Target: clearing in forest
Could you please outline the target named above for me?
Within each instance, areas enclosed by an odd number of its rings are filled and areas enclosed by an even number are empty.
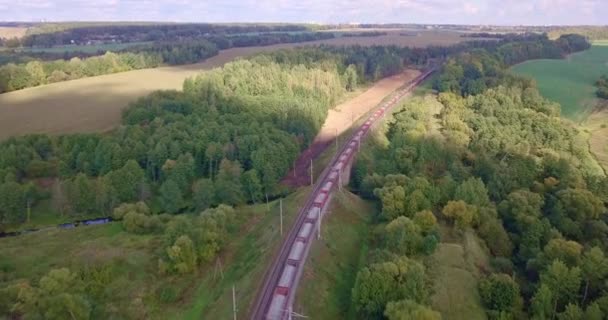
[[[488,270],[489,258],[479,239],[471,229],[461,234],[457,232],[451,227],[441,226],[442,240],[433,254],[429,257],[430,273],[433,278],[433,292],[431,299],[433,309],[439,311],[445,320],[481,320],[486,319],[485,311],[480,298],[477,287],[483,269]]]
[[[596,159],[603,168],[604,172],[608,174],[608,107],[608,103],[604,103],[605,105],[602,109],[592,113],[584,124],[584,128],[590,132],[589,142],[590,149]]]

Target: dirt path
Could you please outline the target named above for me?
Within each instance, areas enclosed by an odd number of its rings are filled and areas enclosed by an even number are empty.
[[[284,178],[284,184],[295,186],[300,186],[308,184],[310,180],[308,171],[311,159],[318,157],[334,140],[338,136],[347,131],[356,120],[376,106],[388,95],[406,83],[417,77],[421,73],[417,70],[409,69],[400,74],[380,80],[365,92],[358,96],[337,106],[333,109],[329,111],[328,116],[323,126],[310,147],[305,150],[296,161],[294,178],[294,168],[291,169],[289,175]]]

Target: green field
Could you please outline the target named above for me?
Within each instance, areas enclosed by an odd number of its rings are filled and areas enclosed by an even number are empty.
[[[80,227],[70,230],[50,229],[17,237],[0,239],[0,288],[24,281],[35,283],[51,269],[67,267],[74,271],[89,266],[106,266],[110,268],[112,280],[106,285],[104,304],[96,307],[105,309],[117,319],[200,319],[204,315],[210,319],[227,319],[232,317],[232,285],[236,288],[239,318],[245,318],[249,313],[249,306],[259,285],[269,261],[280,244],[278,201],[272,201],[267,208],[266,203],[237,208],[237,227],[229,234],[230,240],[215,263],[202,265],[195,273],[182,276],[163,276],[158,273],[158,257],[163,249],[162,234],[136,235],[124,231],[120,222],[97,226]],[[301,204],[309,194],[310,188],[304,188],[286,197],[283,203],[285,210],[285,225],[291,225]],[[161,299],[161,292],[171,292],[170,298]]]
[[[532,77],[536,80],[541,94],[548,98],[561,104],[563,116],[575,121],[584,121],[594,108],[597,102],[594,83],[601,75],[608,74],[608,42],[595,42],[591,49],[580,53],[574,54],[563,60],[533,60],[515,66],[511,69],[518,74]]]
[[[114,43],[94,45],[73,45],[55,46],[47,48],[43,47],[23,48],[23,52],[32,52],[36,53],[43,52],[55,53],[72,52],[77,51],[87,53],[96,53],[99,51],[105,52],[106,51],[117,51],[125,49],[133,46],[151,43],[152,42],[133,42],[131,43]]]

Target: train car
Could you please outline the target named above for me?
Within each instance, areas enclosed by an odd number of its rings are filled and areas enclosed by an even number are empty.
[[[345,151],[345,153],[350,154],[353,152],[353,148],[352,147],[348,147]]]
[[[327,198],[328,198],[328,194],[324,193],[319,193],[316,197],[313,203],[313,206],[319,208],[323,209],[325,205]]]
[[[321,189],[321,192],[325,193],[329,193],[331,190],[334,184],[334,182],[332,181],[327,181],[323,186]]]
[[[301,229],[299,235],[298,233],[298,238],[304,239],[308,239],[309,236],[313,228],[313,224],[309,222],[306,222]],[[312,219],[316,219],[317,217],[316,208],[311,208],[308,213],[307,218]]]
[[[334,170],[339,171],[337,172],[341,172],[344,166],[344,163],[342,162],[340,162],[334,166]]]
[[[337,181],[339,172],[335,170],[332,170],[329,175],[328,178],[328,180],[333,182],[336,183]]]
[[[299,264],[299,263],[303,256],[304,250],[306,246],[306,243],[302,241],[296,241],[293,246],[288,257],[288,263],[296,265]]]
[[[267,318],[265,319],[272,320],[277,320],[284,319],[285,311],[285,305],[287,301],[287,296],[283,294],[277,293],[275,293],[272,300],[267,314]]]
[[[278,287],[289,288],[291,287],[292,283],[297,271],[297,267],[289,264],[284,267],[283,272],[279,280]]]

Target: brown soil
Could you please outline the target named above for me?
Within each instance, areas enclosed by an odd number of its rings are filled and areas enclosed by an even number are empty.
[[[284,179],[285,184],[293,186],[300,186],[307,185],[310,180],[309,171],[311,159],[315,159],[338,137],[343,133],[350,128],[353,123],[359,118],[364,115],[376,106],[388,95],[406,83],[417,77],[421,73],[417,70],[409,69],[400,74],[380,80],[369,89],[360,95],[346,102],[341,104],[330,110],[327,118],[322,128],[309,148],[302,152],[296,162],[295,166]]]

